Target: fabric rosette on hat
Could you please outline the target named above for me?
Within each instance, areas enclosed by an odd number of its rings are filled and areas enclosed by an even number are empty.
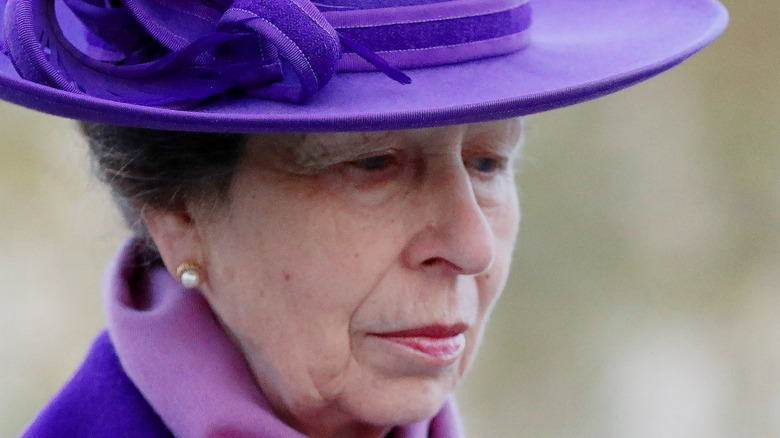
[[[428,0],[234,0],[0,0],[3,11],[0,65],[0,98],[45,112],[88,121],[162,129],[247,132],[278,131],[329,131],[395,129],[472,122],[524,115],[568,105],[613,92],[653,76],[681,62],[720,35],[729,18],[725,9],[715,0]]]

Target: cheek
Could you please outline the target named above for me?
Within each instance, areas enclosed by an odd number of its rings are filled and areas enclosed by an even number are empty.
[[[270,229],[254,238],[244,240],[228,253],[234,263],[218,266],[215,271],[223,273],[214,284],[215,291],[212,306],[229,331],[236,338],[260,385],[278,397],[275,404],[290,406],[302,400],[317,399],[337,390],[340,377],[348,367],[351,360],[349,333],[350,316],[362,300],[361,291],[352,286],[359,281],[352,276],[345,275],[345,263],[336,261],[356,252],[321,251],[319,245],[299,243],[313,239],[314,235],[293,235]],[[291,226],[303,225],[290,221]]]
[[[349,358],[349,328],[351,319],[391,263],[398,251],[393,245],[403,239],[396,234],[403,228],[383,209],[369,208],[329,196],[328,192],[307,191],[291,186],[289,190],[279,190],[271,197],[267,190],[263,196],[246,195],[234,197],[234,213],[229,221],[213,232],[209,252],[212,258],[210,267],[213,271],[213,306],[230,330],[244,343],[273,360],[283,357],[291,364],[322,364],[322,375],[336,374]]]
[[[493,232],[495,248],[494,260],[489,273],[491,277],[498,276],[490,281],[498,281],[502,288],[507,277],[518,233],[521,215],[516,186],[512,184],[507,186],[500,202],[494,206],[483,209]]]
[[[471,348],[469,360],[463,363],[464,370],[470,364],[479,345],[484,327],[492,311],[506,284],[508,277],[520,219],[519,203],[514,186],[503,201],[490,208],[486,212],[495,240],[495,251],[493,263],[488,271],[476,278],[477,288],[479,292],[479,300],[478,321],[476,325],[476,330],[472,333],[469,344]]]

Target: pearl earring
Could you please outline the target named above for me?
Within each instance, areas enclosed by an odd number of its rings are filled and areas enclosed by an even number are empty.
[[[199,286],[202,280],[201,268],[197,263],[191,262],[184,262],[177,267],[176,274],[179,280],[183,286],[189,289],[195,288]]]

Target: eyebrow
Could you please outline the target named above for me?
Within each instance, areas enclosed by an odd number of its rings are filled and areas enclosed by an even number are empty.
[[[338,133],[326,134],[310,134],[293,153],[295,163],[305,168],[314,170],[321,169],[338,162],[370,152],[391,147],[398,144],[402,140],[400,135],[393,131],[379,131],[375,132]]]
[[[386,150],[410,143],[418,143],[422,140],[414,135],[417,130],[406,130],[394,131],[383,131],[349,132],[267,135],[256,136],[257,141],[256,145],[264,150],[266,157],[278,166],[288,171],[306,173],[319,171],[343,161],[348,161],[372,152]],[[519,132],[516,139],[512,136],[501,137],[488,128],[479,129],[462,139],[464,145],[482,143],[509,153],[511,159],[519,158],[525,141],[525,124],[519,127]]]
[[[488,130],[478,131],[465,140],[464,143],[469,144],[484,144],[488,145],[492,148],[498,147],[500,150],[510,152],[510,158],[515,159],[521,157],[525,145],[526,135],[525,123],[519,129],[519,133],[515,136],[500,137]]]

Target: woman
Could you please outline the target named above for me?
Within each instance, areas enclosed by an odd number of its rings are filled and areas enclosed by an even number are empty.
[[[523,131],[518,116],[570,104],[618,90],[672,67],[711,41],[725,26],[726,12],[712,0],[636,0],[619,5],[551,1],[537,5],[522,1],[371,4],[236,1],[168,2],[128,1],[118,4],[8,0],[6,4],[0,97],[34,108],[91,122],[83,125],[102,176],[111,187],[137,237],[123,247],[109,269],[105,295],[110,329],[100,336],[80,371],[25,432],[29,436],[309,436],[313,437],[462,436],[450,393],[474,357],[485,322],[506,281],[519,215],[511,168]],[[186,130],[192,133],[111,126]]]

